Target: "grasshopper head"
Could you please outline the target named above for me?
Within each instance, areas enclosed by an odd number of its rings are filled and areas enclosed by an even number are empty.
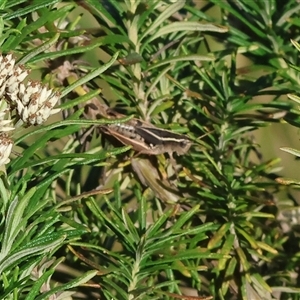
[[[177,154],[178,155],[182,155],[188,152],[188,151],[193,143],[188,139],[182,139],[182,140],[178,142],[176,148],[174,148],[174,150]]]

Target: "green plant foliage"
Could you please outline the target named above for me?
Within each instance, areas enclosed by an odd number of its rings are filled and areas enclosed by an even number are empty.
[[[33,78],[48,84],[51,89],[60,91],[60,102],[56,107],[62,111],[38,127],[21,123],[17,113],[11,112],[12,125],[16,128],[9,135],[18,154],[12,153],[9,162],[1,165],[0,184],[0,281],[0,299],[206,299],[299,299],[299,238],[294,225],[300,209],[290,190],[299,186],[299,180],[278,178],[279,159],[271,157],[263,158],[252,134],[261,128],[284,121],[299,127],[298,91],[299,83],[299,3],[290,0],[283,4],[278,1],[142,1],[22,1],[0,1],[1,52],[12,53],[34,73]],[[189,151],[181,156],[174,155],[175,163],[165,154],[154,156],[134,153],[131,145],[122,145],[99,130],[102,125],[127,123],[134,117],[167,130],[186,135],[193,143]],[[117,120],[104,116],[103,107],[114,109],[123,117]],[[4,133],[1,116],[8,98],[4,94],[0,107],[0,131]],[[284,151],[299,157],[299,150],[283,146]]]

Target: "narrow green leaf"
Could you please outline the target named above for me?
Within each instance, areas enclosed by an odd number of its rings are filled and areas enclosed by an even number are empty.
[[[139,41],[140,42],[147,36],[153,33],[154,31],[157,32],[157,28],[165,21],[171,16],[175,13],[179,11],[185,4],[185,0],[183,1],[176,1],[172,4],[171,5],[167,5],[166,9],[162,12],[159,15],[155,20],[147,29],[140,38]]]
[[[82,104],[93,98],[97,96],[101,93],[102,90],[100,89],[95,89],[73,100],[69,100],[63,103],[56,107],[57,108],[59,108],[63,110],[66,109],[73,108],[78,105],[81,104]]]
[[[31,188],[22,198],[16,197],[11,203],[7,213],[5,225],[5,229],[3,241],[1,249],[0,257],[0,261],[7,256],[12,249],[13,244],[15,243],[15,239],[20,233],[20,231],[25,228],[21,228],[26,225],[27,219],[24,219],[24,210],[26,209],[31,198],[34,194],[37,188]]]
[[[161,37],[170,33],[181,31],[189,31],[193,32],[198,31],[209,31],[213,32],[224,33],[228,31],[229,30],[225,27],[220,26],[211,24],[204,24],[197,22],[192,22],[187,21],[183,22],[174,22],[165,26],[164,26],[154,33],[145,43],[145,45],[151,42],[157,38]]]
[[[218,245],[230,228],[231,224],[231,223],[228,222],[223,224],[210,240],[207,246],[208,249],[212,249],[218,246]]]
[[[8,20],[25,15],[30,14],[28,13],[34,12],[41,8],[50,6],[54,4],[59,2],[59,0],[49,0],[45,1],[39,1],[39,2],[34,4],[28,5],[24,8],[18,9],[18,10],[8,14],[5,14],[3,17],[4,20]]]
[[[97,270],[93,270],[85,273],[84,275],[80,276],[73,280],[69,281],[69,282],[53,288],[49,291],[43,294],[36,298],[36,300],[45,300],[49,299],[51,295],[59,294],[63,291],[74,288],[75,287],[80,286],[86,283],[97,275],[98,271]]]
[[[122,22],[119,22],[118,18],[117,18],[110,13],[107,9],[107,6],[103,5],[101,2],[99,2],[92,0],[86,0],[85,2],[89,5],[92,10],[95,10],[97,16],[99,16],[105,21],[109,24],[113,24],[120,32],[126,36],[126,34],[122,26],[123,25]],[[112,1],[112,5],[114,4]]]
[[[198,212],[199,212],[200,205],[196,205],[189,210],[189,211],[182,214],[181,215],[179,219],[172,227],[172,232],[176,232],[176,231],[181,229],[192,217],[194,215]]]
[[[64,89],[61,95],[61,97],[63,97],[77,87],[80,86],[97,77],[105,71],[111,66],[113,65],[113,64],[116,60],[118,56],[118,53],[115,53],[109,61],[109,62],[91,72],[85,76],[79,79],[75,82]]]
[[[292,154],[298,157],[300,157],[300,152],[299,150],[287,147],[282,147],[279,149],[285,152]]]
[[[159,265],[172,263],[176,260],[180,260],[201,259],[220,259],[225,257],[223,254],[211,253],[208,251],[204,252],[199,249],[185,249],[185,250],[169,256],[165,255],[161,255],[161,257],[154,262],[148,262],[152,265]],[[230,256],[226,257],[230,258]]]
[[[48,132],[53,129],[61,127],[66,127],[72,125],[79,125],[83,127],[86,126],[97,125],[110,124],[127,122],[135,116],[131,115],[123,118],[113,119],[88,120],[80,119],[75,120],[69,119],[57,122],[51,124],[40,128],[23,136],[16,140],[15,144],[19,143],[26,138],[33,135],[40,133]],[[52,136],[53,138],[53,134],[52,132]]]
[[[236,268],[237,264],[237,260],[236,257],[232,257],[229,261],[229,262],[226,269],[224,277],[225,279],[222,283],[221,287],[222,291],[222,295],[226,295],[231,282],[230,278],[234,277],[234,275]]]
[[[46,271],[42,274],[30,289],[30,290],[25,299],[26,300],[35,300],[37,296],[38,294],[39,296],[42,287],[47,281],[55,271],[54,269]]]
[[[57,42],[60,36],[59,32],[52,37],[52,38],[45,42],[41,45],[28,52],[22,59],[18,61],[18,64],[23,64],[27,63],[30,59],[34,57],[38,54],[47,50]]]
[[[0,196],[2,204],[1,205],[1,213],[2,215],[6,215],[6,211],[9,204],[10,193],[8,188],[8,184],[6,174],[1,174],[0,177]],[[1,224],[5,221],[4,218],[0,221],[0,225]]]
[[[222,254],[226,255],[230,255],[231,252],[234,246],[235,236],[236,235],[231,234],[227,234],[227,235],[222,248],[221,251]],[[228,258],[224,258],[220,260],[218,266],[218,270],[223,270],[226,268],[226,264],[227,264],[229,260]]]
[[[27,259],[30,257],[44,253],[45,254],[50,252],[56,247],[62,243],[66,236],[62,236],[61,238],[42,245],[31,247],[27,247],[24,249],[16,252],[3,258],[0,262],[0,271],[1,273],[5,270],[12,267],[13,266],[19,262],[24,261],[25,257]]]
[[[161,230],[166,221],[169,219],[173,212],[173,210],[171,209],[164,213],[165,214],[160,215],[159,219],[156,220],[147,230],[145,236],[146,234],[146,240],[151,239],[149,238],[155,237],[157,233]]]
[[[137,230],[134,225],[128,214],[126,213],[124,209],[122,209],[122,217],[124,225],[126,229],[129,233],[132,238],[134,239],[136,244],[138,244],[140,241],[140,237],[137,231]]]
[[[215,57],[211,56],[207,55],[208,56],[194,54],[196,55],[184,55],[173,57],[158,61],[158,62],[149,66],[146,70],[147,71],[158,68],[165,65],[174,63],[178,62],[189,61],[213,61]]]

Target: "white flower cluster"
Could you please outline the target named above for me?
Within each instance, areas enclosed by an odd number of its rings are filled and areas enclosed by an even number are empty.
[[[10,160],[9,157],[12,150],[13,142],[8,136],[6,133],[0,133],[0,166],[7,164]]]
[[[28,81],[27,85],[21,83],[16,91],[10,95],[12,101],[17,104],[17,110],[18,114],[24,122],[30,125],[36,125],[44,123],[50,115],[56,113],[61,109],[53,109],[59,98],[59,94],[35,81]]]
[[[15,59],[11,53],[7,55],[0,55],[0,166],[8,163],[10,154],[12,149],[13,142],[9,137],[7,132],[15,130],[14,125],[21,120],[26,125],[38,125],[44,123],[50,115],[57,113],[60,109],[53,109],[60,97],[60,93],[56,92],[39,82],[29,80],[27,83],[22,83],[31,71],[25,69],[25,66],[15,64]]]

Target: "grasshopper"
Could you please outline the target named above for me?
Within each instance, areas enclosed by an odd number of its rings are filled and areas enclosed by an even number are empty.
[[[178,134],[168,130],[158,128],[151,124],[137,119],[132,119],[125,123],[117,123],[100,126],[103,132],[112,136],[119,140],[119,141],[125,145],[131,145],[133,149],[139,153],[137,154],[159,155],[167,152],[172,160],[174,151],[178,155],[183,155],[189,150],[192,144],[191,140],[184,135]]]

